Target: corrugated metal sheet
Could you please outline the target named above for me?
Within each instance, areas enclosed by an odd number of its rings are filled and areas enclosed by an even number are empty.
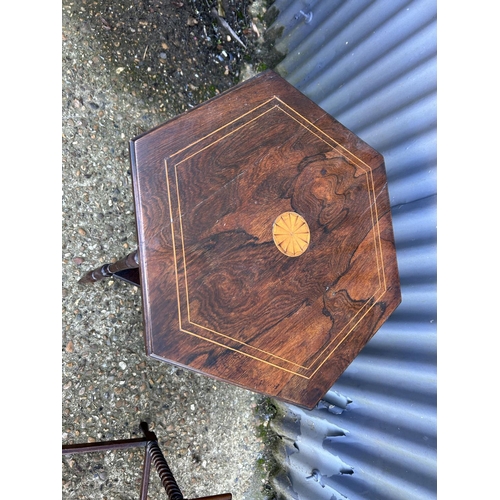
[[[419,500],[436,498],[436,198],[436,0],[349,0],[276,0],[271,7],[278,14],[268,32],[280,32],[274,46],[286,56],[274,69],[329,113],[384,155],[387,169],[403,298],[400,306],[331,389],[321,404],[311,412],[278,403],[284,415],[273,422],[274,428],[283,438],[283,447],[277,455],[286,473],[275,479],[275,487],[286,498],[319,500],[324,499]]]

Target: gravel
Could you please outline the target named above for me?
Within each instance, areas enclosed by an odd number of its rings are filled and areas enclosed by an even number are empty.
[[[266,429],[272,414],[272,402],[256,394],[146,357],[144,349],[140,289],[112,278],[86,287],[76,283],[85,271],[124,256],[137,248],[128,146],[128,140],[214,96],[275,63],[276,57],[265,34],[267,1],[149,0],[100,0],[63,1],[62,8],[62,362],[62,443],[66,444],[140,437],[139,422],[148,421],[186,498],[231,491],[235,500],[272,498],[270,444]],[[138,449],[62,457],[62,499],[138,499],[144,450]],[[166,498],[156,474],[152,472],[149,499]]]

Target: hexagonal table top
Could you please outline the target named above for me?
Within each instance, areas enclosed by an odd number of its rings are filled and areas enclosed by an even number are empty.
[[[313,408],[399,304],[401,298],[384,161],[382,156],[274,72],[267,71],[130,141],[138,240],[147,355],[307,408]]]

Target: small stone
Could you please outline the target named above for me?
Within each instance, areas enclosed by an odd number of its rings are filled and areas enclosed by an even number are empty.
[[[86,232],[83,228],[79,228],[78,231],[78,233],[82,236],[86,236],[87,233]]]
[[[65,349],[66,351],[66,352],[70,353],[74,352],[74,346],[73,341],[70,340],[67,344]]]
[[[84,262],[84,258],[80,257],[74,257],[73,260],[74,264],[79,265],[80,265]]]
[[[123,370],[125,370],[127,367],[126,363],[122,361],[119,362],[119,367]]]

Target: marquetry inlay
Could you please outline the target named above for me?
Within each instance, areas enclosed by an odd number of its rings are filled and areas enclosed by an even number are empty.
[[[274,242],[279,250],[284,254],[290,257],[295,257],[299,256],[305,252],[309,245],[310,239],[310,231],[307,223],[303,217],[294,212],[284,212],[276,219],[273,225],[273,236]]]

